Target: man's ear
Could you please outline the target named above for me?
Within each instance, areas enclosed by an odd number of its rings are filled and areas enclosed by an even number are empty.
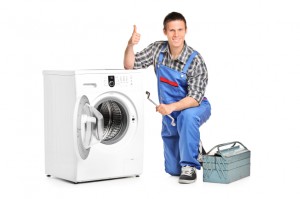
[[[166,36],[166,30],[167,29],[163,28],[163,32]]]

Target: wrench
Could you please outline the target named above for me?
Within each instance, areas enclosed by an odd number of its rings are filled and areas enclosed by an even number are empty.
[[[156,106],[158,106],[154,101],[150,99],[150,92],[146,91],[147,99]],[[175,121],[175,119],[169,114],[170,115],[166,115],[173,121],[171,121],[171,125],[174,126],[176,126]]]

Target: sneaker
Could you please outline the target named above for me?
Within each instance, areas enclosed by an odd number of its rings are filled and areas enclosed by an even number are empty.
[[[181,174],[179,178],[179,183],[183,184],[187,184],[195,182],[197,177],[196,172],[196,171],[195,167],[187,166],[183,166],[181,170]]]

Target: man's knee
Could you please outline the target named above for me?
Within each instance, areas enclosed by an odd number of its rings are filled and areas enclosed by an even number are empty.
[[[192,107],[194,108],[189,108],[182,111],[181,112],[178,117],[177,120],[177,121],[181,123],[181,122],[184,123],[188,122],[189,124],[193,124],[193,123],[201,125],[202,124],[208,120],[211,114],[211,110],[210,107]]]
[[[167,168],[166,166],[165,171],[165,172],[171,175],[172,176],[180,176],[181,172],[181,167],[175,169],[173,168]]]
[[[197,115],[195,111],[193,108],[187,108],[189,109],[182,110],[177,119],[178,120],[183,122],[187,122],[187,120],[190,124],[190,122],[199,121],[200,117],[199,119],[198,113]]]

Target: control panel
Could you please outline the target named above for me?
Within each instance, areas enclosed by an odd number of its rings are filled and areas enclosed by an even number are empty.
[[[133,84],[133,79],[131,75],[122,75],[124,74],[120,75],[119,74],[117,75],[108,75],[106,79],[104,81],[104,86],[115,87],[123,87],[132,86]]]

